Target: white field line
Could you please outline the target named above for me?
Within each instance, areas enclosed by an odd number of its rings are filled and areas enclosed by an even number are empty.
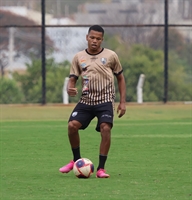
[[[122,123],[118,124],[114,122],[115,126],[121,125],[122,126],[152,126],[156,125],[154,126],[159,125],[192,125],[192,121],[190,122],[166,122],[152,123],[135,123],[133,124],[129,123],[131,124],[127,123],[126,124]]]
[[[128,134],[126,136],[126,134],[124,135],[112,135],[112,138],[192,138],[192,134],[183,134],[177,135],[179,134],[175,135],[169,135],[167,134],[168,135],[162,134],[163,135],[159,134],[151,134],[141,135],[135,134],[137,135],[131,134],[132,135]]]

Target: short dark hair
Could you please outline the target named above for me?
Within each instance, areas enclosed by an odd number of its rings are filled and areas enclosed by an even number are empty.
[[[91,30],[99,32],[102,32],[103,36],[104,34],[104,29],[99,25],[94,25],[90,27],[88,31],[89,34]]]

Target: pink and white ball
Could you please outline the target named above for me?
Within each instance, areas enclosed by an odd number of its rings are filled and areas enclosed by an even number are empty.
[[[75,162],[73,167],[73,171],[76,177],[81,178],[88,178],[93,174],[94,170],[94,166],[91,160],[90,160],[86,158],[81,158],[79,159]]]

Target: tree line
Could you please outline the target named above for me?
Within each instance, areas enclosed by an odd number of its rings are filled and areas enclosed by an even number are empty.
[[[136,87],[140,74],[145,74],[145,79],[143,91],[143,95],[144,101],[162,101],[164,88],[164,75],[163,28],[157,28],[148,35],[139,30],[131,32],[131,29],[121,30],[117,28],[106,28],[106,31],[103,46],[113,50],[118,54],[123,67],[127,90],[127,94],[126,98],[127,102],[135,102],[137,98],[136,93]],[[7,28],[1,28],[0,43],[1,47],[0,58],[1,77],[0,78],[0,103],[42,103],[42,97],[41,54],[40,29],[28,27],[23,29],[18,28],[15,43],[15,54],[14,61],[19,57],[28,57],[32,61],[31,64],[26,64],[26,72],[22,74],[15,72],[12,79],[4,78],[4,71],[8,61],[8,55],[9,33]],[[185,38],[177,29],[169,28],[169,65],[168,96],[168,101],[192,101],[191,83],[192,77],[192,68],[191,57],[192,45],[190,41]],[[57,63],[53,58],[46,59],[46,97],[47,103],[62,103],[62,97],[63,84],[65,77],[68,77],[70,65],[69,61],[65,61],[61,63]],[[4,11],[0,11],[1,17],[1,21],[3,25],[20,24],[36,25],[34,22],[23,17]],[[46,55],[51,56],[51,52],[55,49],[53,41],[46,35]],[[135,38],[139,38],[138,33],[143,35],[141,40],[132,41],[135,33]],[[78,102],[78,97],[70,98],[70,102]],[[80,96],[81,80],[79,80],[77,85]],[[120,100],[117,92],[116,101]]]
[[[164,88],[163,86],[164,80],[164,64],[163,66],[164,55],[162,50],[155,50],[149,47],[139,44],[134,45],[127,50],[125,44],[118,44],[118,49],[114,47],[119,57],[123,67],[126,84],[127,93],[126,100],[128,102],[135,102],[137,98],[136,93],[136,87],[140,74],[144,74],[146,76],[143,89],[143,98],[144,102],[162,101]],[[13,75],[13,79],[1,78],[0,81],[0,103],[8,104],[9,103],[42,103],[42,88],[41,65],[41,59],[33,59],[32,63],[27,65],[27,69],[25,74],[20,74],[16,71]],[[185,59],[182,59],[175,51],[170,51],[169,58],[169,76],[168,101],[192,101],[191,80],[191,76],[188,72],[191,68],[190,62]],[[46,60],[46,97],[47,103],[63,103],[62,94],[64,79],[69,76],[70,64],[68,61],[57,64],[52,57]],[[77,102],[81,94],[81,80],[78,80],[77,85],[79,92],[78,96],[74,97],[70,97],[70,102]],[[111,38],[105,42],[117,41],[116,39]],[[119,101],[119,96],[117,91],[116,101]],[[117,84],[115,81],[116,88],[117,90]]]

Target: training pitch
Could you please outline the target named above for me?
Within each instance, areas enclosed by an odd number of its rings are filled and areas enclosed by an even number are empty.
[[[95,177],[95,173],[88,179],[79,179],[71,172],[67,174],[60,174],[59,168],[70,161],[72,157],[67,135],[67,121],[70,113],[74,106],[51,105],[43,106],[33,105],[29,106],[25,105],[0,105],[0,199],[5,200],[105,200],[113,199],[122,200],[192,200],[192,104],[185,105],[180,103],[169,105],[157,104],[127,105],[127,111],[125,116],[119,119],[115,112],[114,126],[112,130],[112,142],[110,151],[106,165],[106,170],[110,175],[110,179],[99,179]],[[98,162],[98,157],[100,138],[100,134],[95,131],[96,120],[94,119],[86,130],[80,131],[81,143],[81,155],[92,160],[96,169]]]

